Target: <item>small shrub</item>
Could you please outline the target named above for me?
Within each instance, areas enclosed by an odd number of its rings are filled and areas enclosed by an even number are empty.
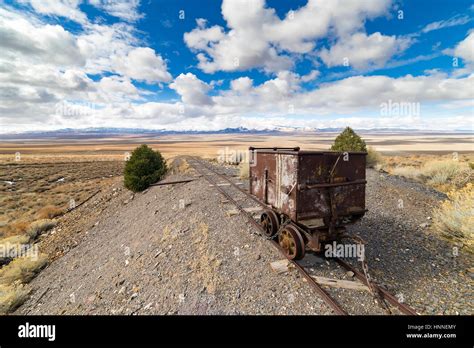
[[[406,166],[402,167],[396,167],[391,170],[392,175],[396,175],[411,179],[418,179],[421,173],[419,169],[415,167],[411,166]]]
[[[14,283],[14,282],[27,283],[36,276],[37,273],[46,265],[47,261],[46,255],[39,255],[35,258],[29,256],[25,256],[21,257],[15,259],[7,265],[2,267],[0,270],[0,285],[10,285]]]
[[[37,212],[36,217],[39,219],[52,219],[63,214],[64,213],[63,209],[56,207],[52,205],[49,205],[42,208]]]
[[[428,184],[435,185],[440,185],[450,183],[452,183],[456,186],[462,186],[468,181],[472,171],[465,162],[464,163],[452,160],[446,160],[442,161],[431,161],[424,164],[421,169],[422,175],[426,177]]]
[[[4,315],[12,311],[22,304],[27,298],[31,290],[22,284],[16,284],[14,285],[0,285],[0,315]]]
[[[372,147],[368,147],[367,151],[366,164],[367,167],[372,168],[376,167],[376,165],[382,165],[384,162],[383,156],[377,151]]]
[[[125,187],[135,192],[142,191],[149,187],[151,184],[160,180],[166,172],[166,163],[159,151],[154,151],[146,145],[142,145],[133,151],[130,158],[125,165],[124,174],[124,183]]]
[[[55,220],[45,219],[41,219],[31,223],[27,231],[26,232],[32,241],[33,240],[39,236],[41,234],[56,226],[57,222]]]
[[[340,152],[349,151],[357,151],[366,152],[367,150],[366,144],[364,140],[358,135],[349,127],[346,127],[336,138],[334,143],[331,148],[331,150]]]
[[[443,202],[439,208],[435,209],[433,227],[435,231],[439,233],[442,237],[455,243],[460,244],[470,253],[474,253],[474,233],[473,229],[474,223],[474,185],[470,183],[460,190],[454,190],[448,193],[448,199]]]
[[[445,160],[441,161],[431,161],[427,162],[419,168],[411,166],[401,167],[396,167],[391,170],[392,174],[406,177],[407,178],[424,182],[443,191],[447,191],[451,188],[458,188],[462,187],[473,180],[474,174],[473,170],[465,163],[451,160]]]
[[[10,260],[21,255],[23,249],[22,246],[28,244],[30,240],[29,236],[25,234],[21,235],[17,235],[1,239],[0,240],[0,266],[6,263],[10,262]]]

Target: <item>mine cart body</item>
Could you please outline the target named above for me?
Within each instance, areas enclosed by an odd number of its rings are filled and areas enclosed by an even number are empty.
[[[249,192],[277,213],[278,216],[283,216],[289,219],[295,224],[307,231],[320,230],[326,232],[317,236],[320,240],[328,239],[328,235],[334,234],[339,227],[355,221],[363,216],[365,212],[365,183],[366,152],[361,152],[301,151],[297,148],[284,149],[280,148],[250,148]]]

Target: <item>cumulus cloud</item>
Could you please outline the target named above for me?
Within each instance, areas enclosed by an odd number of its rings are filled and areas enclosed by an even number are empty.
[[[7,61],[17,60],[19,59],[33,63],[37,63],[54,64],[62,66],[76,66],[84,64],[85,58],[80,51],[76,38],[59,25],[42,24],[36,21],[30,21],[25,17],[13,12],[0,8],[0,47],[2,51],[2,57]]]
[[[199,20],[197,28],[183,35],[186,45],[197,53],[198,67],[209,74],[218,71],[239,71],[255,68],[261,68],[267,71],[274,72],[290,69],[294,64],[289,54],[301,54],[310,53],[315,48],[317,40],[330,34],[342,39],[362,29],[366,19],[376,17],[387,13],[391,0],[344,1],[336,0],[331,1],[309,0],[306,5],[294,11],[288,12],[283,20],[279,18],[274,9],[267,7],[264,0],[246,1],[240,1],[224,0],[222,4],[222,14],[227,23],[228,31],[219,26],[206,27],[207,23],[203,20]]]
[[[42,18],[31,13],[25,14],[6,6],[0,10],[0,124],[2,131],[69,127],[139,127],[212,130],[241,126],[260,129],[276,126],[326,127],[350,125],[359,128],[406,125],[440,129],[469,127],[473,119],[461,111],[472,103],[474,75],[448,75],[438,71],[426,71],[425,75],[393,77],[376,75],[362,76],[360,71],[391,64],[390,59],[404,50],[411,43],[407,39],[375,32],[369,35],[365,31],[365,21],[386,14],[391,4],[391,0],[342,1],[309,0],[306,5],[280,16],[262,0],[242,1],[222,1],[222,14],[227,26],[210,26],[205,19],[198,19],[196,28],[184,35],[185,44],[195,52],[201,69],[205,72],[228,71],[246,71],[256,68],[268,73],[264,79],[243,74],[229,81],[229,88],[223,80],[207,82],[192,73],[182,73],[173,79],[163,55],[145,45],[132,22],[140,18],[138,1],[125,5],[120,1],[93,0],[96,7],[126,21],[113,24],[90,22],[79,14],[80,1],[41,2],[34,0],[24,0],[38,13],[49,16],[60,16],[80,23],[81,30],[70,32],[60,25],[47,24]],[[389,101],[421,103],[422,117],[380,117],[380,105]],[[330,82],[322,82],[318,66],[323,63],[329,67],[341,65],[345,56],[359,75]],[[150,102],[147,96],[156,92],[149,87],[138,88],[137,81],[161,86],[166,84],[179,95],[180,101]],[[472,63],[474,59],[472,51],[474,37],[471,31],[450,53]],[[306,55],[319,59],[306,74],[297,74],[293,68]],[[440,117],[430,124],[430,116],[423,120],[424,105],[433,106],[453,117]],[[431,30],[448,25],[442,23],[431,26]]]
[[[393,56],[405,50],[410,44],[410,40],[393,36],[385,36],[377,32],[370,35],[363,33],[356,33],[348,38],[338,42],[329,49],[325,49],[321,50],[319,55],[325,64],[329,67],[347,65],[359,70],[366,69],[370,67],[374,68],[381,67]]]
[[[474,63],[474,30],[471,30],[468,34],[466,38],[457,45],[454,49],[454,55],[462,58],[465,62],[470,63]]]
[[[211,100],[209,96],[205,93],[209,92],[210,86],[196,77],[194,74],[190,73],[185,74],[181,73],[169,86],[170,88],[175,90],[181,97],[182,101],[187,104],[196,105],[204,105],[211,104]]]
[[[107,102],[112,102],[128,100],[139,99],[139,94],[138,89],[133,85],[129,78],[125,77],[115,76],[110,76],[108,77],[104,77],[99,81],[98,86],[99,92],[96,98],[98,101]]]
[[[150,92],[138,89],[131,80],[144,81],[150,83],[170,81],[171,77],[167,70],[166,63],[160,55],[150,48],[140,47],[141,41],[136,37],[134,27],[128,24],[118,23],[111,25],[86,22],[81,24],[82,29],[73,34],[58,24],[47,24],[39,17],[31,13],[23,13],[11,7],[0,8],[0,49],[3,53],[0,57],[0,109],[2,126],[30,127],[35,124],[44,124],[50,122],[58,126],[65,124],[69,127],[89,121],[94,108],[83,106],[90,104],[101,110],[109,110],[110,114],[115,114],[113,110],[123,110],[116,105],[142,100]],[[60,5],[70,5],[72,9],[77,7],[78,2],[58,2],[57,7],[51,2],[40,2],[30,1],[31,6],[40,14],[64,16],[68,13],[72,16],[75,12],[60,12]],[[103,75],[97,82],[91,79],[89,74]],[[58,104],[61,110],[74,111],[67,114],[57,114]],[[80,111],[75,113],[74,108]]]
[[[241,77],[239,78],[231,81],[231,88],[233,91],[240,92],[245,92],[250,90],[253,84],[253,80],[247,77]]]
[[[131,50],[125,55],[115,57],[112,64],[113,69],[124,76],[140,81],[144,81],[148,83],[161,82],[168,82],[172,79],[171,74],[167,71],[167,67],[166,63],[161,56],[157,54],[154,50],[148,47],[139,47]]]

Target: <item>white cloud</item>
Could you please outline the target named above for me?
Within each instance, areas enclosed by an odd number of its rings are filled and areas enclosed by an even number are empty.
[[[79,0],[20,0],[19,2],[31,5],[31,6],[37,13],[45,15],[56,16],[64,17],[69,19],[83,24],[87,22],[87,17],[79,8],[79,4],[83,1]]]
[[[284,19],[280,19],[272,8],[267,8],[264,0],[243,1],[224,0],[222,4],[222,14],[229,28],[227,32],[221,26],[213,26],[207,29],[205,21],[199,20],[197,28],[183,36],[187,46],[196,51],[200,69],[208,73],[212,73],[220,70],[225,71],[241,71],[253,68],[261,68],[267,71],[276,72],[290,69],[293,65],[293,61],[287,54],[302,54],[309,53],[315,48],[317,40],[330,34],[340,38],[345,38],[362,29],[366,19],[376,17],[387,13],[391,0],[342,1],[338,0],[327,1],[315,0],[309,0],[306,5],[294,11],[288,12]]]
[[[99,81],[98,86],[100,91],[97,97],[99,101],[106,102],[126,101],[140,98],[138,90],[132,83],[129,79],[125,77],[113,76],[104,77]]]
[[[316,79],[320,76],[320,72],[317,70],[312,70],[311,72],[306,75],[302,76],[301,79],[304,82],[308,82],[312,81]]]
[[[160,55],[156,54],[153,49],[146,47],[139,47],[133,49],[125,56],[118,56],[113,60],[112,67],[113,69],[124,76],[140,81],[144,81],[148,83],[161,82],[169,82],[172,78],[171,74],[167,71],[167,67],[166,63]]]
[[[433,31],[442,29],[455,26],[462,25],[469,23],[471,19],[466,15],[457,15],[445,20],[444,20],[433,22],[425,26],[422,30],[423,33],[427,33]]]
[[[114,72],[138,81],[144,81],[150,84],[171,81],[172,77],[167,70],[167,64],[163,58],[151,48],[147,47],[136,47],[141,44],[135,35],[135,28],[129,24],[119,23],[112,25],[108,25],[90,24],[86,26],[84,32],[78,36],[77,41],[82,54],[87,56],[86,67],[87,73],[96,74],[100,74],[104,72]]]
[[[77,36],[77,42],[82,54],[87,57],[86,66],[86,72],[93,74],[100,74],[111,69],[113,57],[125,56],[140,43],[134,34],[134,28],[127,24],[117,23],[112,25],[88,24],[84,29],[84,31]]]
[[[79,23],[83,25],[88,23],[88,19],[85,13],[81,11],[80,4],[86,2],[100,10],[101,10],[112,16],[119,18],[128,22],[134,22],[144,17],[142,13],[139,12],[140,0],[17,0],[21,3],[30,5],[33,10],[38,13],[43,15],[63,17]]]
[[[82,22],[82,29],[75,34],[67,31],[60,25],[45,24],[38,16],[29,12],[23,13],[11,7],[0,8],[0,49],[2,53],[0,60],[0,123],[6,127],[16,126],[33,128],[50,123],[56,126],[66,125],[70,127],[79,126],[87,122],[94,123],[92,116],[103,118],[96,110],[108,110],[102,121],[106,122],[116,116],[135,117],[126,113],[127,108],[119,105],[143,100],[150,91],[140,90],[133,84],[132,80],[151,82],[171,81],[171,76],[167,71],[166,62],[152,49],[138,46],[143,43],[136,37],[134,27],[128,24],[118,23],[111,25]],[[38,13],[67,16],[66,12],[62,13],[54,9],[53,3],[31,1]],[[57,114],[57,105],[74,112],[70,115]],[[88,74],[106,75],[96,82],[91,79]],[[68,3],[74,7],[76,3]]]
[[[244,92],[248,91],[252,88],[253,82],[253,80],[247,77],[241,77],[239,78],[231,81],[231,88],[233,91],[240,92]]]
[[[32,63],[36,63],[53,64],[63,66],[78,66],[84,64],[85,58],[80,51],[75,37],[58,25],[43,24],[36,21],[30,21],[18,14],[0,8],[0,47],[2,51],[2,58],[6,61],[11,61],[20,59]]]
[[[121,19],[130,22],[134,22],[143,17],[144,15],[140,13],[138,9],[140,5],[140,0],[89,0],[90,4],[106,12],[110,15]]]
[[[428,128],[445,129],[449,127],[466,128],[469,117],[460,111],[472,104],[474,75],[447,75],[438,71],[425,72],[425,76],[404,76],[396,78],[385,76],[355,76],[332,82],[321,83],[309,90],[305,83],[319,79],[319,70],[313,70],[302,76],[290,70],[302,55],[321,52],[321,59],[329,66],[340,65],[341,57],[347,56],[351,65],[357,70],[391,64],[389,60],[410,44],[406,39],[375,33],[368,36],[364,30],[364,21],[387,13],[391,1],[333,1],[311,0],[304,6],[280,18],[263,0],[250,1],[245,3],[225,0],[221,8],[228,27],[208,26],[204,19],[197,20],[197,28],[185,35],[186,44],[195,50],[202,69],[207,72],[244,70],[258,68],[275,74],[260,83],[244,76],[231,80],[229,89],[221,91],[222,80],[206,83],[191,73],[182,73],[173,80],[162,55],[145,46],[131,23],[102,24],[81,22],[81,30],[71,33],[59,25],[46,24],[32,13],[22,14],[7,7],[0,9],[0,50],[0,125],[3,130],[94,126],[135,127],[152,127],[172,129],[219,129],[229,127],[267,128],[277,125],[311,127],[352,125],[357,127],[419,125]],[[415,117],[377,117],[382,102],[394,101],[422,103],[422,119],[425,105],[432,105],[447,117],[439,117],[432,124]],[[182,98],[177,102],[146,102],[146,95],[153,92],[137,88],[133,82],[166,83]],[[30,1],[39,13],[83,21],[76,14],[58,9],[51,4]],[[472,31],[452,52],[467,62],[472,62]],[[83,113],[73,117],[56,112],[58,102],[70,108],[79,108]],[[324,38],[334,46],[321,50],[319,40]],[[62,2],[74,10],[79,8],[79,2]],[[100,75],[93,81],[91,74]],[[359,116],[368,113],[375,117]],[[452,121],[446,122],[452,114]]]
[[[470,63],[474,63],[474,30],[471,30],[468,34],[466,38],[457,45],[454,49],[454,55],[462,58],[465,62]]]
[[[202,105],[211,104],[211,100],[209,96],[205,93],[209,92],[210,86],[204,82],[198,79],[195,75],[191,73],[181,74],[168,86],[173,89],[180,95],[183,102],[184,103],[192,105]]]
[[[411,40],[398,38],[394,36],[385,36],[378,32],[368,35],[364,33],[356,33],[348,38],[338,42],[329,49],[325,49],[321,50],[319,55],[325,64],[330,67],[345,65],[346,61],[348,65],[356,69],[361,70],[366,69],[370,67],[375,68],[383,66],[390,58],[408,47]]]

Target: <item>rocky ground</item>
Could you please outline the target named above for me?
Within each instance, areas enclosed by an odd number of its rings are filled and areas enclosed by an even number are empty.
[[[193,178],[192,182],[166,186],[156,186],[135,195],[124,189],[118,179],[107,189],[76,210],[64,216],[57,227],[41,238],[40,248],[50,254],[52,261],[30,284],[33,289],[32,296],[14,313],[19,314],[332,314],[331,310],[293,269],[279,275],[270,268],[269,263],[283,258],[278,251],[258,235],[254,227],[241,216],[227,214],[233,207],[212,187],[192,170],[171,175],[166,179]],[[432,208],[442,196],[419,185],[369,170],[367,192],[368,213],[361,221],[350,227],[350,232],[358,234],[368,242],[366,249],[371,275],[393,293],[423,314],[473,314],[472,277],[467,271],[473,261],[461,251],[454,253],[451,245],[435,237],[429,229]],[[331,293],[352,314],[382,313],[367,292],[329,289]],[[348,275],[333,263],[310,254],[301,263],[316,275],[349,279]],[[227,168],[229,175],[236,171]]]
[[[421,313],[428,314],[474,314],[474,309],[472,256],[465,253],[446,241],[439,239],[431,229],[433,209],[445,195],[419,184],[411,182],[405,179],[370,170],[367,173],[367,202],[369,211],[360,222],[351,227],[351,231],[361,236],[367,243],[366,252],[372,275],[377,281]]]

